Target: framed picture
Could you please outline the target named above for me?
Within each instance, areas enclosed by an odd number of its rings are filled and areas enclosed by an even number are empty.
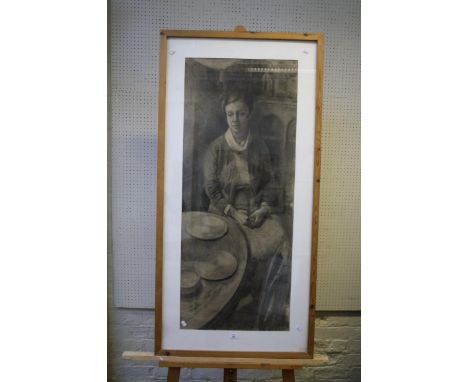
[[[323,34],[268,33],[165,30],[161,32],[158,144],[155,353],[159,355],[179,355],[291,358],[313,358],[316,282],[316,259],[317,255],[323,60]]]

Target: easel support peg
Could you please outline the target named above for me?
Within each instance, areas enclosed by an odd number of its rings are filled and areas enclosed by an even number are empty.
[[[167,382],[177,382],[179,381],[180,373],[180,367],[169,367],[168,369],[168,373]]]
[[[224,382],[236,382],[237,380],[237,369],[229,368],[225,368],[224,371]]]
[[[294,369],[282,369],[283,382],[294,382],[295,380]]]

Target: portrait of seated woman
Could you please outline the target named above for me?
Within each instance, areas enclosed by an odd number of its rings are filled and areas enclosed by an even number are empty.
[[[274,179],[269,150],[265,142],[259,134],[251,129],[250,122],[253,110],[253,98],[250,94],[235,91],[222,94],[222,106],[228,127],[225,132],[209,145],[204,162],[204,189],[210,200],[209,212],[234,219],[240,226],[247,238],[250,246],[251,255],[245,282],[239,303],[231,319],[238,320],[248,320],[245,324],[259,329],[271,327],[285,327],[288,323],[288,309],[290,286],[291,243],[278,216],[272,213],[272,204],[275,199],[273,183]]]
[[[291,281],[291,247],[294,186],[296,94],[297,61],[207,59],[186,59],[183,195],[182,206],[184,226],[193,234],[186,235],[187,229],[183,228],[183,267],[190,267],[190,272],[215,268],[219,271],[223,265],[215,264],[217,253],[222,252],[221,258],[232,259],[231,270],[238,268],[229,278],[217,280],[203,279],[196,293],[182,296],[181,313],[185,328],[220,330],[289,330],[289,312]],[[192,232],[206,229],[211,239],[203,241]],[[210,223],[218,228],[220,235],[212,235]],[[210,259],[192,266],[192,259],[206,259],[207,255]],[[232,243],[245,247],[241,254]],[[264,71],[272,69],[271,74],[265,76]]]

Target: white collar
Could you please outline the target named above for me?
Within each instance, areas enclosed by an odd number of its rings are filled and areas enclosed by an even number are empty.
[[[232,150],[239,152],[245,151],[247,147],[250,140],[250,132],[249,132],[247,137],[242,144],[237,143],[237,142],[233,136],[231,130],[228,128],[225,134],[225,138],[228,145]]]

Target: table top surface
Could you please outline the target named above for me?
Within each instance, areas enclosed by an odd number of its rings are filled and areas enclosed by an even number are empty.
[[[180,329],[200,329],[216,317],[232,299],[239,287],[244,276],[248,258],[248,245],[244,234],[235,222],[231,219],[205,212],[185,212],[182,216],[182,255],[181,268],[185,270],[193,270],[204,275],[207,266],[213,266],[213,256],[220,254],[227,258],[226,253],[230,254],[235,257],[236,266],[233,273],[228,271],[221,279],[206,279],[201,276],[199,286],[191,293],[187,295],[181,295],[181,320]],[[193,230],[193,224],[204,225],[206,222],[206,230],[198,226]],[[226,230],[216,228],[216,219]],[[206,232],[206,239],[201,238],[200,232]],[[211,235],[211,226],[215,234]],[[195,236],[191,233],[196,232]]]

